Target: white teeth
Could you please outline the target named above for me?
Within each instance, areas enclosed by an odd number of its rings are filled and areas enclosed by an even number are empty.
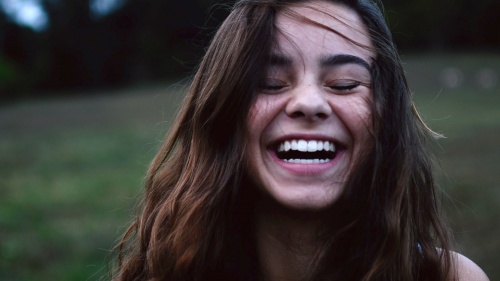
[[[322,141],[318,141],[317,144],[317,151],[319,151],[323,150],[323,142]]]
[[[317,142],[313,140],[314,141],[311,141],[307,142],[307,151],[309,152],[313,152],[317,151]]]
[[[304,140],[299,140],[298,143],[298,151],[304,152],[308,151],[308,142],[307,142]]]
[[[287,152],[291,150],[296,151],[305,152],[328,151],[335,152],[336,148],[333,142],[328,141],[314,140],[309,140],[298,139],[294,140],[286,140],[279,144],[278,148],[278,152]],[[304,164],[310,164],[327,163],[333,159],[284,159],[282,160],[289,163]]]
[[[296,151],[307,152],[326,151],[330,151],[335,152],[336,150],[335,146],[333,142],[316,140],[311,140],[307,141],[302,139],[300,140],[295,140],[287,141],[289,140],[283,142],[279,145],[278,152],[289,151],[290,149]]]
[[[284,159],[282,160],[289,163],[304,164],[310,164],[325,163],[331,161],[330,159]]]
[[[291,149],[291,145],[289,141],[285,141],[284,144],[284,151],[289,151]]]

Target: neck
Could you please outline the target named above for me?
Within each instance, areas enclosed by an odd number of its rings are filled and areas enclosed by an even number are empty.
[[[272,281],[285,280],[289,281],[300,280],[307,280],[307,277],[310,272],[310,266],[318,248],[317,230],[320,224],[319,214],[311,212],[301,211],[292,211],[280,206],[273,202],[269,202],[263,200],[256,205],[255,213],[256,217],[256,237],[257,251],[259,262],[263,277],[265,281]]]

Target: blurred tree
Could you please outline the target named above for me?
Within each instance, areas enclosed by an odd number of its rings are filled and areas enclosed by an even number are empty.
[[[33,30],[16,24],[10,21],[4,13],[0,11],[0,100],[16,98],[14,96],[20,92],[26,91],[37,85],[37,68],[38,56],[36,50],[38,35]]]
[[[183,1],[143,0],[132,0],[127,3],[123,9],[132,17],[136,19],[135,33],[136,51],[134,58],[135,72],[135,78],[147,78],[160,79],[169,76],[185,76],[197,62],[208,40],[206,36],[208,30],[212,30],[214,26],[220,23],[225,15],[224,11],[220,10],[212,15],[217,20],[207,21],[207,12],[215,1],[201,0],[187,2]]]
[[[463,0],[446,0],[436,1],[428,0],[412,1],[384,0],[385,11],[391,27],[394,31],[395,40],[402,49],[409,50],[443,50],[486,49],[498,50],[500,45],[500,2],[496,0],[483,0],[479,2]]]
[[[198,36],[206,25],[206,12],[214,2],[209,0],[198,0],[194,4],[177,1],[151,0],[136,0],[122,1],[120,6],[112,12],[103,16],[96,16],[91,9],[96,0],[40,0],[49,22],[48,28],[39,34],[33,33],[22,40],[8,40],[9,46],[0,47],[3,51],[15,50],[6,56],[15,60],[15,64],[35,66],[36,88],[48,90],[52,89],[89,88],[123,84],[131,81],[164,79],[170,76],[185,76],[195,64],[208,41],[208,37]],[[213,26],[222,20],[224,16],[219,16],[217,20],[211,20]],[[12,31],[13,36],[19,37],[22,32]],[[9,29],[21,29],[14,24],[10,24]],[[26,48],[31,50],[22,52]]]
[[[95,9],[99,0],[38,0],[45,12],[49,23],[46,30],[39,32],[20,27],[10,21],[6,15],[0,12],[0,98],[15,98],[15,93],[35,89],[45,90],[112,86],[144,80],[148,81],[164,79],[174,76],[183,77],[190,73],[197,63],[215,28],[228,13],[228,9],[219,7],[230,7],[235,0],[116,0],[117,5],[108,13],[97,15]],[[499,50],[500,42],[500,2],[496,0],[484,0],[477,2],[462,0],[446,0],[436,1],[426,0],[412,1],[384,0],[385,12],[397,43],[402,50],[420,51],[425,50],[451,50],[467,48]]]
[[[128,50],[119,48],[125,46],[116,33],[106,26],[105,18],[96,20],[90,10],[91,6],[89,0],[74,0],[70,1],[52,0],[40,0],[48,16],[50,25],[45,34],[41,50],[46,51],[50,63],[49,77],[41,86],[45,88],[84,88],[100,86],[107,83],[123,81],[125,76],[123,72],[126,68],[126,62],[117,64],[115,68],[110,70],[108,64],[116,56],[116,52],[123,52]]]

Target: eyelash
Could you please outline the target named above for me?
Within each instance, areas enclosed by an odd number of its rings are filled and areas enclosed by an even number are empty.
[[[351,82],[347,82],[339,83],[332,85],[326,86],[329,88],[333,90],[340,91],[349,91],[354,89],[363,83],[359,82],[360,81],[353,81]]]
[[[278,85],[264,85],[260,87],[264,90],[273,91],[275,91],[280,90],[286,86]]]
[[[287,87],[286,83],[277,80],[273,80],[271,81],[265,81],[260,85],[260,89],[265,92],[276,92],[281,90],[286,87]]]
[[[339,82],[332,85],[328,85],[331,83],[326,83],[326,87],[331,89],[332,90],[340,92],[348,92],[363,84],[362,82],[356,81],[346,81],[342,82]],[[260,87],[262,91],[267,92],[278,92],[283,89],[287,87],[287,83],[280,83],[278,80],[278,83],[263,83]]]

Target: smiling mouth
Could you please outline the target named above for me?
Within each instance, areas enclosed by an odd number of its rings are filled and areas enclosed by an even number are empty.
[[[279,143],[273,149],[277,157],[285,162],[299,164],[316,164],[329,162],[335,158],[338,149],[334,143],[330,141],[316,140],[309,140],[295,139],[293,140],[286,140]]]

